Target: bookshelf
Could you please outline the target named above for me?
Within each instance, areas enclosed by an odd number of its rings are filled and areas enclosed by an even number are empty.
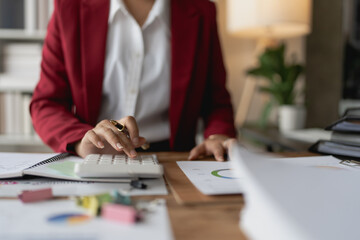
[[[46,34],[47,24],[53,10],[53,0],[0,0],[0,151],[19,152],[52,152],[50,148],[44,145],[33,129],[29,112],[29,105],[32,93],[39,79],[41,56],[43,40]]]
[[[34,41],[41,41],[44,39],[46,32],[45,30],[40,30],[32,32],[29,32],[25,30],[21,29],[0,29],[0,39],[2,40],[17,41],[15,40]]]

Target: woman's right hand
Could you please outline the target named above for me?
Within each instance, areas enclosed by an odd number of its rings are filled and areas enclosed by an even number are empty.
[[[139,136],[139,130],[135,118],[131,116],[129,116],[116,121],[125,126],[128,132],[121,131],[113,124],[108,120],[103,120],[97,124],[94,128],[88,131],[81,140],[75,144],[75,151],[79,156],[84,158],[89,154],[97,153],[98,154],[119,154],[119,152],[124,152],[130,157],[136,157],[137,155],[135,148],[139,147],[144,144],[145,144],[146,140],[144,137]]]

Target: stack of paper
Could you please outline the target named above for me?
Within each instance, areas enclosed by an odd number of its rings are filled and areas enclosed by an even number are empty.
[[[356,187],[355,183],[360,181],[360,175],[358,170],[352,171],[340,164],[333,166],[333,159],[324,159],[325,166],[319,166],[320,159],[302,164],[288,163],[284,160],[273,160],[251,153],[236,144],[231,146],[230,155],[232,165],[245,179],[241,182],[245,192],[245,209],[241,214],[241,226],[251,239],[296,239],[359,239],[358,224],[360,220],[360,188]]]

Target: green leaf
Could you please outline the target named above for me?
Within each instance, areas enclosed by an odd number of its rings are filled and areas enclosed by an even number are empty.
[[[248,69],[247,74],[260,77],[264,77],[266,79],[271,81],[273,77],[272,75],[273,75],[272,71],[271,71],[267,69],[258,68],[254,68],[249,70]]]
[[[285,64],[285,44],[278,45],[280,46],[265,49],[265,50],[258,58],[258,67],[253,68],[248,70],[246,74],[261,77],[262,77],[268,80],[268,86],[259,88],[260,90],[271,95],[274,100],[280,105],[285,104],[294,104],[295,94],[294,90],[296,82],[300,74],[304,71],[304,67],[299,64]]]

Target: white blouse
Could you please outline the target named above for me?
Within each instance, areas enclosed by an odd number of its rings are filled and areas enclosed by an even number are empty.
[[[105,119],[115,119],[117,120],[126,116],[134,116],[139,126],[140,135],[145,137],[149,142],[159,141],[169,139],[170,135],[170,130],[168,113],[170,98],[170,69],[171,65],[170,44],[171,37],[170,24],[170,11],[169,0],[156,0],[145,22],[141,28],[126,8],[122,0],[111,0],[108,24],[108,29],[104,78],[103,84],[102,103],[98,121]]]

